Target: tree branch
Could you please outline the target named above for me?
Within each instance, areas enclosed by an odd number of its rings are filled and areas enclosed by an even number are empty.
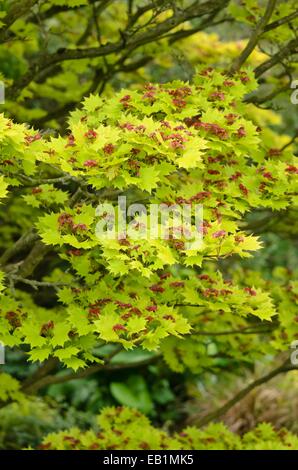
[[[122,62],[125,62],[121,57],[113,67],[113,69],[104,74],[101,69],[96,70],[95,73],[94,78],[90,86],[88,91],[82,97],[82,98],[96,92],[101,83],[101,88],[99,94],[101,94],[103,90],[104,86],[110,78],[114,76],[118,73],[125,72],[131,72],[136,70],[142,67],[152,60],[152,56],[144,56],[137,60],[126,65],[125,64],[121,65],[123,66],[115,67]],[[78,106],[78,103],[74,101],[67,103],[60,107],[55,109],[44,116],[40,118],[30,121],[30,124],[37,127],[53,119],[63,118],[65,114],[70,112]]]
[[[39,0],[22,0],[22,2],[16,0],[11,6],[6,16],[5,16],[3,21],[4,23],[0,30],[0,42],[3,42],[5,39],[5,35],[7,30],[16,20],[30,11],[31,7],[35,5]]]
[[[34,227],[27,232],[22,235],[12,247],[7,249],[2,255],[0,259],[0,265],[3,266],[12,258],[24,250],[25,250],[32,246],[33,243],[38,240],[39,237],[37,233],[35,232]]]
[[[298,37],[290,41],[289,41],[289,42],[268,60],[264,62],[254,69],[254,71],[256,78],[258,78],[268,70],[279,63],[281,63],[284,59],[288,57],[293,53],[298,53]]]
[[[26,379],[22,384],[22,389],[25,389],[41,379],[48,374],[54,369],[58,366],[59,362],[58,358],[51,357],[40,366],[36,371],[36,372]]]
[[[276,89],[264,96],[263,97],[255,95],[251,96],[248,95],[248,96],[244,98],[244,102],[249,103],[256,104],[254,105],[259,105],[264,103],[270,101],[276,97],[281,93],[285,92],[289,89],[289,85],[288,83]]]
[[[208,14],[215,9],[222,8],[229,0],[211,0],[199,5],[196,1],[186,9],[182,10],[176,10],[171,17],[151,28],[137,34],[130,34],[127,30],[125,37],[125,46],[123,43],[123,38],[114,43],[110,43],[96,47],[77,49],[64,49],[52,54],[45,54],[41,55],[33,62],[28,71],[7,90],[6,94],[8,98],[12,99],[16,98],[21,91],[34,79],[35,79],[49,67],[64,61],[107,56],[121,51],[125,48],[127,52],[131,52],[141,46],[161,38],[166,33],[176,27],[180,24],[191,19]]]
[[[36,267],[43,259],[52,249],[52,247],[44,244],[42,241],[38,240],[33,247],[29,254],[25,259],[21,265],[17,273],[19,277],[26,278],[31,275]]]
[[[79,372],[71,372],[65,375],[47,375],[38,380],[23,388],[22,391],[29,394],[33,394],[37,393],[40,389],[45,387],[51,385],[68,382],[69,381],[82,379],[90,376],[98,372],[103,371],[110,371],[126,369],[143,367],[148,365],[156,361],[160,356],[159,354],[144,360],[133,363],[110,363],[111,359],[115,356],[120,352],[119,347],[114,353],[110,355],[104,364],[97,364],[90,367]]]
[[[69,12],[70,11],[82,9],[86,8],[87,5],[76,5],[71,7],[68,5],[54,5],[49,8],[43,12],[39,14],[39,20],[46,20],[60,14],[61,13]],[[30,22],[35,23],[37,22],[36,16],[31,15],[28,19]],[[92,4],[97,2],[99,0],[88,0],[89,4],[93,5]],[[107,0],[102,0],[102,2],[107,2]],[[110,2],[114,0],[109,0],[109,2]]]
[[[200,427],[204,426],[212,421],[216,420],[219,418],[232,408],[235,404],[239,402],[253,390],[263,384],[266,383],[279,374],[287,372],[293,370],[298,370],[298,366],[290,364],[289,358],[285,362],[278,367],[267,374],[261,377],[254,381],[244,388],[225,404],[216,410],[208,414],[202,418],[198,419],[194,416],[188,420],[188,424],[194,423]]]
[[[269,0],[263,17],[260,19],[251,35],[248,43],[244,49],[238,57],[234,61],[230,69],[230,73],[234,73],[239,70],[244,63],[253,51],[258,43],[260,38],[264,32],[265,28],[273,13],[277,0]]]
[[[9,276],[12,280],[13,281],[25,284],[30,286],[37,291],[39,287],[48,287],[52,288],[67,287],[65,286],[71,287],[71,285],[67,283],[60,282],[54,283],[48,282],[38,281],[31,279],[27,279],[17,275],[11,275]]]
[[[293,144],[298,137],[298,130],[296,130],[295,135],[289,140],[291,141],[289,141],[280,148],[281,153],[282,152],[287,148]]]
[[[289,15],[273,22],[268,24],[264,29],[264,32],[267,32],[277,28],[282,25],[286,23],[288,23],[298,17],[298,10],[296,10],[296,11]]]
[[[259,334],[270,333],[275,328],[269,328],[266,324],[266,328],[253,329],[252,327],[247,327],[242,329],[238,329],[223,331],[216,332],[208,331],[201,330],[197,331],[194,330],[194,335],[205,336],[221,336],[230,335],[245,334],[249,335],[254,334]]]
[[[14,274],[22,278],[28,278],[33,272],[38,265],[44,258],[54,247],[46,245],[39,239],[35,244],[30,252]],[[78,201],[83,193],[83,192],[79,186],[78,188],[71,198],[70,198],[68,206],[73,207]]]

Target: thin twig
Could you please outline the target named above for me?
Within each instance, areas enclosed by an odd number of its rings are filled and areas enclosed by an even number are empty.
[[[118,349],[106,360],[105,364],[97,364],[86,369],[84,369],[78,372],[72,372],[68,374],[64,375],[48,375],[33,383],[27,387],[24,387],[23,391],[29,394],[33,394],[37,393],[40,389],[45,387],[51,385],[68,382],[69,381],[82,379],[101,371],[110,371],[133,368],[139,367],[143,367],[152,363],[156,361],[160,356],[159,354],[144,360],[133,363],[110,363],[112,358],[117,355],[121,351]]]
[[[29,285],[35,289],[36,291],[40,287],[48,287],[52,288],[67,287],[73,287],[73,284],[58,282],[60,283],[55,283],[39,281],[24,278],[20,276],[15,275],[11,275],[8,277],[10,277],[15,281],[25,284]]]
[[[280,150],[281,152],[285,150],[287,148],[294,143],[298,136],[298,129],[295,134],[291,139],[290,141],[280,148]]]
[[[248,58],[255,48],[260,38],[264,32],[265,27],[270,19],[273,13],[277,0],[269,0],[264,14],[257,24],[249,39],[248,43],[244,49],[238,57],[234,61],[230,69],[230,73],[234,73],[239,70],[244,63]]]
[[[253,390],[263,384],[269,381],[276,376],[283,373],[293,370],[297,370],[297,366],[290,363],[288,357],[285,362],[267,374],[257,379],[244,388],[225,404],[216,410],[208,414],[202,418],[198,419],[194,416],[189,419],[188,424],[194,423],[200,427],[204,426],[212,421],[216,420],[222,416],[228,411],[237,403],[243,399],[246,396]]]

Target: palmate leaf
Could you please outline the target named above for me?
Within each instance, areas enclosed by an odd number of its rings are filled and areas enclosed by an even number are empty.
[[[8,183],[6,183],[3,176],[1,174],[0,177],[0,199],[4,198],[7,195],[7,191]]]
[[[197,138],[192,141],[190,140],[188,144],[183,152],[183,156],[179,157],[177,160],[178,166],[187,169],[200,167],[204,166],[202,158],[202,154],[204,150],[208,147],[206,140]]]
[[[138,186],[148,192],[151,193],[153,189],[155,189],[159,180],[159,171],[157,170],[153,167],[144,167],[140,169],[139,176],[139,181]]]

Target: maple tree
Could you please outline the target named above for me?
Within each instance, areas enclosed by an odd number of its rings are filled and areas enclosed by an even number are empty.
[[[289,344],[298,337],[297,307],[298,299],[298,274],[276,265],[270,279],[240,263],[262,249],[262,232],[270,222],[273,231],[297,236],[297,224],[291,222],[297,213],[298,159],[295,152],[295,138],[273,126],[281,119],[277,112],[259,107],[289,90],[296,70],[297,38],[294,31],[298,16],[295,2],[229,2],[221,0],[205,2],[149,2],[51,1],[45,2],[24,1],[21,9],[13,2],[2,2],[0,57],[4,58],[1,70],[7,98],[0,120],[1,273],[0,340],[7,348],[20,351],[33,366],[23,381],[5,369],[0,375],[0,398],[3,409],[13,402],[21,406],[49,386],[82,379],[98,373],[133,367],[124,359],[126,352],[146,351],[146,358],[134,363],[133,368],[161,362],[176,373],[204,374],[207,370],[220,376],[224,359],[238,371],[249,368],[268,355],[276,359],[279,365],[243,389],[223,406],[200,419],[196,426],[171,435],[152,427],[147,418],[129,408],[105,409],[99,417],[102,434],[74,429],[45,437],[41,448],[195,449],[204,448],[298,448],[297,437],[287,432],[277,432],[265,423],[241,438],[229,432],[222,424],[208,424],[220,419],[229,408],[257,386],[282,373],[298,369],[290,361]],[[203,205],[202,245],[189,245],[186,235],[164,239],[121,237],[113,239],[98,236],[97,228],[104,215],[97,210],[98,204],[115,204],[122,194],[130,203]],[[246,27],[248,39],[237,42],[221,40],[218,35],[203,32],[204,28],[231,21]],[[189,69],[195,68],[189,80],[172,79],[173,57],[166,62],[168,51],[177,43],[177,54],[183,50]],[[159,83],[152,71],[159,65],[169,80]],[[60,29],[63,33],[63,46],[54,40]],[[148,220],[140,215],[135,232]],[[136,436],[137,427],[144,429],[141,440]],[[73,31],[66,27],[70,23],[77,26]],[[257,213],[261,218],[249,222]]]

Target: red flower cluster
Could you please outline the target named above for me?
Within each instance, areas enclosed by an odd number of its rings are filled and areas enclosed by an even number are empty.
[[[218,297],[221,295],[225,296],[234,293],[230,290],[226,289],[221,289],[209,288],[202,291],[202,295],[207,298],[212,297]]]
[[[212,196],[212,193],[209,191],[202,191],[197,193],[193,196],[192,196],[188,199],[187,199],[180,197],[177,198],[176,201],[177,204],[189,204],[194,201],[199,202],[203,201],[203,200]]]
[[[185,107],[187,103],[185,99],[183,99],[192,93],[192,92],[190,87],[186,86],[182,87],[181,87],[174,90],[167,90],[168,93],[173,97],[172,102],[177,108],[183,108]]]
[[[240,71],[239,73],[241,82],[244,83],[246,83],[250,81],[250,79],[245,71]],[[255,17],[253,17],[253,21],[255,21]]]
[[[116,332],[117,331],[125,331],[127,330],[125,326],[121,324],[116,324],[113,326],[113,330]]]
[[[67,253],[72,256],[81,256],[82,254],[81,250],[77,249],[70,249],[72,250],[68,250]]]
[[[245,137],[246,135],[246,131],[244,127],[242,125],[237,131],[237,137],[240,138]]]
[[[76,145],[75,142],[75,136],[74,138],[73,134],[70,134],[68,137],[68,142],[65,147],[66,148],[70,147],[74,147]]]
[[[106,144],[103,148],[104,153],[109,154],[109,155],[113,153],[115,149],[115,147],[111,142],[110,144]]]
[[[243,195],[248,196],[248,190],[241,182],[239,185],[239,188],[243,194]]]
[[[187,118],[186,117],[185,122],[189,127],[193,126],[196,130],[197,129],[201,128],[210,133],[218,137],[222,140],[226,140],[228,137],[228,131],[217,124],[211,123],[206,123],[202,122],[198,119],[194,118]]]
[[[207,67],[207,68],[201,71],[200,75],[204,76],[208,76],[212,73],[214,69],[211,67]]]
[[[268,152],[268,154],[270,157],[279,156],[281,155],[282,151],[280,149],[276,148],[270,148]]]
[[[84,224],[81,223],[75,224],[71,215],[67,213],[62,213],[58,218],[58,223],[61,228],[64,227],[68,228],[72,231],[74,232],[87,231],[88,229],[88,227]]]
[[[232,181],[236,180],[240,177],[242,176],[241,172],[238,171],[232,175],[231,176],[229,179]]]
[[[91,167],[89,168],[96,167],[98,166],[98,163],[94,160],[89,159],[91,160],[87,160],[84,162],[84,166],[87,167]]]
[[[88,319],[91,320],[95,319],[99,317],[101,313],[101,309],[99,307],[92,305],[90,305],[88,312]]]
[[[40,332],[40,335],[43,336],[48,336],[48,335],[54,328],[54,323],[52,320],[42,325]]]
[[[14,311],[8,311],[5,316],[5,317],[13,328],[17,328],[21,326],[22,324],[18,313]]]
[[[146,310],[150,312],[156,312],[158,308],[156,305],[152,305],[147,307],[146,306]]]
[[[87,224],[78,223],[80,224],[74,224],[73,227],[72,226],[74,232],[81,231],[87,231],[88,229],[86,225]]]
[[[32,142],[40,140],[42,137],[43,136],[39,133],[38,133],[33,136],[27,136],[25,137],[25,141],[26,145],[30,145]]]
[[[157,292],[155,293],[159,292],[161,293],[165,291],[165,290],[162,286],[158,284],[155,284],[151,286],[150,287],[149,289],[153,292]]]
[[[91,129],[89,130],[83,135],[87,138],[91,140],[94,140],[97,136],[97,132]]]
[[[257,292],[253,289],[250,287],[245,287],[244,290],[246,292],[250,295],[252,296],[256,296],[257,294]]]
[[[71,215],[67,213],[62,213],[58,218],[58,222],[60,226],[70,225],[71,227],[73,224],[73,220]]]
[[[132,308],[132,305],[129,303],[124,303],[120,301],[117,301],[116,299],[115,304],[118,305],[119,308]]]
[[[209,97],[212,101],[218,100],[223,101],[225,100],[225,94],[223,92],[215,91],[217,92],[212,92]]]
[[[32,194],[35,194],[42,193],[43,189],[42,191],[42,188],[36,187],[34,188],[32,188]]]
[[[170,282],[170,287],[177,288],[184,287],[184,282],[182,281],[175,281],[171,283]]]
[[[222,238],[226,236],[227,234],[228,233],[224,230],[220,230],[218,231],[213,233],[212,236],[212,237],[216,239],[217,238]]]
[[[159,276],[161,280],[167,279],[167,278],[171,277],[171,273],[167,272],[160,274]]]
[[[226,120],[228,125],[232,125],[236,120],[238,117],[238,115],[236,114],[230,113],[224,116]]]
[[[124,96],[119,100],[122,105],[126,108],[130,107],[129,106],[129,101],[131,100],[131,96],[130,95],[126,95]]]
[[[288,165],[288,167],[286,169],[287,172],[291,173],[298,174],[298,167],[297,167],[293,165]]]

